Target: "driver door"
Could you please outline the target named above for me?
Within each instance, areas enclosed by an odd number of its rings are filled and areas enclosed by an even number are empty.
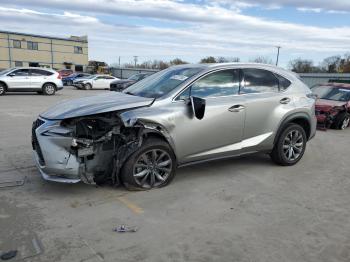
[[[220,158],[233,155],[238,155],[241,151],[241,142],[243,137],[243,133],[245,117],[245,103],[244,96],[239,95],[240,77],[240,71],[235,69],[226,69],[207,74],[195,82],[184,92],[177,98],[173,105],[184,114],[179,114],[176,123],[174,138],[176,142],[176,150],[181,164],[194,161],[204,160],[210,158]],[[204,117],[200,120],[195,117],[191,108],[183,99],[190,96],[204,98],[206,102]]]
[[[99,76],[97,77],[92,81],[94,81],[93,83],[93,87],[97,89],[102,89],[104,87],[105,83],[105,77],[103,76]]]

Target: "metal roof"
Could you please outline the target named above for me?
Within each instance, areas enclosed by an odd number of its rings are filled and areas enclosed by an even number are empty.
[[[0,30],[0,33],[10,34],[19,35],[34,37],[38,37],[52,39],[68,41],[79,42],[86,43],[89,41],[85,40],[81,39],[82,40],[77,39],[67,38],[55,37],[44,35],[32,34],[28,33],[24,33],[16,32],[6,31]]]

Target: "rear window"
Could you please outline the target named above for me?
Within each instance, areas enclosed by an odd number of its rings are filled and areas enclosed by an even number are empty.
[[[280,91],[283,91],[287,89],[291,84],[291,82],[287,79],[277,74],[274,75],[277,77],[277,78],[279,82],[279,87]]]
[[[31,69],[30,72],[32,76],[49,76],[54,74],[54,73],[49,71],[38,69]]]
[[[279,89],[279,82],[276,76],[271,72],[266,70],[260,69],[252,69],[248,68],[250,69],[243,69],[244,83],[244,85],[242,89],[241,88],[241,93],[246,94],[252,93],[256,93],[277,92]]]

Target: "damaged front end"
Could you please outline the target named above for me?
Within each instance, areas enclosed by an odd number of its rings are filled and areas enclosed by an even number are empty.
[[[43,118],[39,118],[33,123],[32,134],[32,143],[34,155],[37,165],[44,179],[52,181],[68,183],[76,183],[80,181],[90,184],[109,182],[114,185],[119,184],[119,173],[122,166],[125,161],[142,143],[144,126],[136,122],[131,126],[125,124],[117,112],[109,112],[102,114],[72,118],[61,120],[50,120]]]
[[[347,111],[347,108],[344,106],[333,106],[335,107],[327,106],[316,106],[316,110],[315,112],[317,120],[317,125],[318,129],[323,130],[328,129],[335,126],[333,125],[335,125],[339,115],[340,114]]]

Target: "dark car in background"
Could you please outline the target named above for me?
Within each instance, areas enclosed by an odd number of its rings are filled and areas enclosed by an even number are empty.
[[[350,120],[350,84],[336,83],[325,83],[327,84],[322,84],[312,87],[312,92],[317,96],[316,109],[316,115],[319,126],[326,128],[334,128],[344,130],[349,126]]]
[[[86,73],[74,73],[66,77],[62,78],[63,85],[72,85],[74,80],[79,79],[77,78],[82,78],[90,76],[90,74]]]
[[[119,80],[113,81],[110,85],[110,91],[121,91],[135,83],[151,75],[153,73],[137,73],[139,74],[132,75],[132,76],[128,78],[123,80]]]

